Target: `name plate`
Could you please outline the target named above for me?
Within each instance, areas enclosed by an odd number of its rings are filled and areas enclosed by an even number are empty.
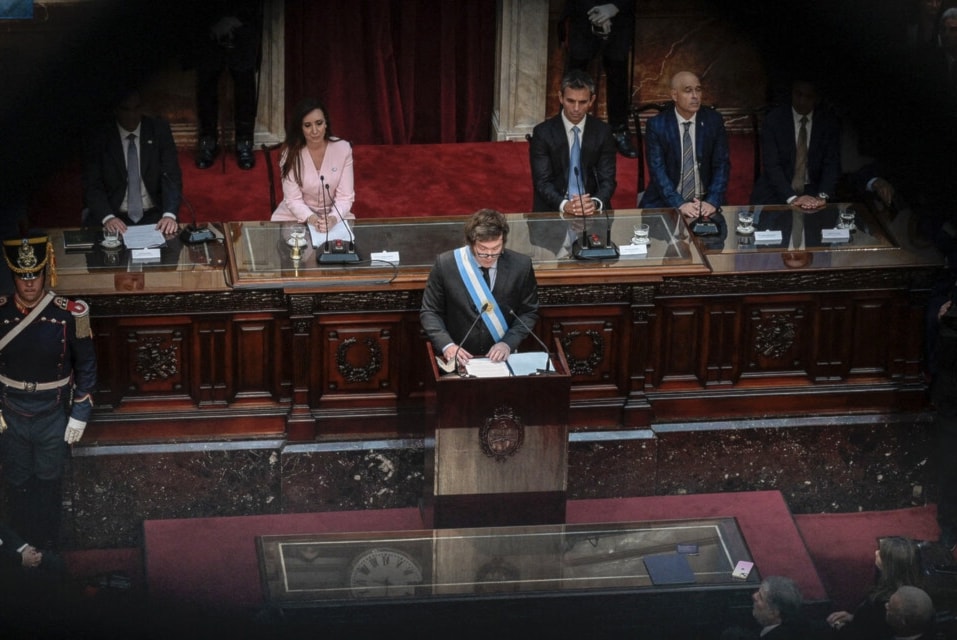
[[[832,229],[822,229],[822,241],[827,242],[850,242],[850,234],[849,229],[830,228]]]
[[[161,259],[161,252],[159,248],[145,248],[141,249],[131,249],[131,259],[138,262],[157,261]]]
[[[393,264],[399,264],[400,260],[399,251],[383,251],[381,252],[374,252],[370,254],[370,258],[373,262],[378,261],[387,262]]]
[[[648,250],[648,245],[644,244],[623,244],[619,246],[619,256],[642,256],[647,254]]]
[[[779,230],[768,230],[766,231],[755,231],[754,238],[756,244],[780,244],[783,240],[782,232]]]

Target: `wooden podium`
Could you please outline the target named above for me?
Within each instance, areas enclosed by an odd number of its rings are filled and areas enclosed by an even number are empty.
[[[560,344],[556,341],[552,356],[552,373],[546,374],[490,378],[470,378],[452,374],[441,375],[430,343],[428,349],[435,385],[429,435],[426,439],[425,482],[422,515],[427,528],[438,528],[555,524],[564,524],[567,480],[568,420],[570,381],[568,366]]]

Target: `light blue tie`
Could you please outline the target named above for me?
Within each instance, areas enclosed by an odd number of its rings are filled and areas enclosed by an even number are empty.
[[[681,188],[681,196],[686,201],[692,201],[696,196],[695,190],[694,155],[692,142],[690,134],[690,120],[682,123],[684,130],[682,138],[682,164],[681,171],[682,175]]]
[[[574,137],[571,149],[568,178],[568,195],[579,195],[581,192],[579,188],[579,184],[582,179],[580,173],[581,151],[579,134],[580,130],[578,126],[574,126],[572,130]],[[578,172],[576,174],[576,168],[578,168]]]
[[[128,216],[133,223],[137,223],[143,218],[143,206],[142,202],[140,170],[137,151],[135,142],[136,134],[129,134],[127,137],[128,141],[127,156],[128,190],[127,204]]]

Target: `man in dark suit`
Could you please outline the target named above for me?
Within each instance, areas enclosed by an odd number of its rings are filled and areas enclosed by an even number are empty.
[[[672,76],[671,95],[674,105],[649,120],[646,129],[647,157],[651,181],[638,204],[639,208],[676,208],[688,220],[712,217],[724,202],[730,175],[730,156],[727,136],[722,116],[712,109],[701,109],[702,88],[699,78],[691,72],[683,71]],[[685,131],[689,131],[690,151],[685,150]]]
[[[890,597],[886,606],[886,621],[894,630],[894,639],[903,639],[914,640],[934,637],[933,633],[936,613],[932,599],[924,590],[914,586],[901,586]]]
[[[560,28],[559,41],[567,41],[568,53],[566,69],[578,69],[586,71],[595,57],[600,53],[606,80],[607,91],[606,100],[608,118],[618,150],[626,158],[637,158],[637,150],[632,146],[628,123],[631,104],[628,62],[631,56],[635,27],[634,0],[622,0],[606,3],[597,3],[593,0],[567,0],[559,21]]]
[[[722,640],[789,640],[806,640],[811,637],[810,626],[802,614],[803,598],[797,585],[791,579],[780,576],[768,576],[752,596],[753,605],[752,614],[754,619],[760,626],[760,630],[733,627],[725,630],[721,636]]]
[[[420,321],[436,353],[441,355],[445,362],[464,366],[473,357],[486,356],[494,361],[503,361],[516,349],[537,321],[538,300],[536,279],[530,258],[505,248],[509,229],[505,215],[493,210],[483,209],[473,214],[465,224],[466,246],[445,252],[438,256],[428,278],[420,312]]]
[[[840,150],[840,123],[832,113],[818,107],[818,98],[815,86],[807,80],[797,80],[792,85],[791,104],[777,108],[768,113],[761,132],[761,173],[754,186],[750,200],[751,204],[787,204],[807,209],[816,209],[824,206],[829,198],[834,195],[842,172]],[[801,147],[807,150],[799,154]]]
[[[566,215],[581,216],[593,215],[597,211],[593,198],[599,199],[605,207],[609,207],[616,188],[616,147],[609,125],[589,114],[595,99],[595,84],[585,72],[571,69],[563,78],[560,89],[561,113],[539,124],[534,128],[529,149],[534,192],[533,211],[560,211]],[[577,179],[569,169],[571,154],[574,142],[574,126],[579,128],[581,162]]]
[[[87,145],[83,174],[84,198],[87,211],[85,223],[102,225],[106,229],[124,233],[129,225],[155,224],[165,235],[177,232],[177,215],[182,195],[182,181],[177,152],[169,124],[162,119],[143,115],[140,94],[134,91],[127,94],[115,108],[115,122],[110,122],[93,133]],[[138,180],[128,180],[128,166],[132,161],[139,165]]]

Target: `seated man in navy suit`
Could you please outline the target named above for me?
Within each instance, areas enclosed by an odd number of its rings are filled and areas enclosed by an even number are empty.
[[[777,108],[768,113],[761,132],[761,173],[754,186],[750,200],[751,204],[787,204],[807,209],[817,209],[824,206],[829,198],[834,195],[842,172],[840,152],[840,123],[832,113],[818,107],[818,96],[814,85],[805,79],[793,82],[791,104]],[[802,138],[806,144],[804,153],[799,153]]]
[[[115,118],[94,132],[87,144],[83,173],[84,203],[87,210],[85,224],[102,225],[106,229],[125,233],[128,225],[155,224],[163,234],[175,234],[178,228],[177,215],[182,196],[182,180],[177,151],[169,124],[163,119],[143,115],[140,94],[133,90],[125,95],[114,111]],[[132,161],[138,165],[138,174],[135,180],[129,180],[128,166]]]
[[[651,181],[638,204],[639,208],[677,208],[686,220],[709,219],[717,213],[719,207],[724,203],[730,175],[730,156],[727,136],[722,116],[713,109],[701,109],[702,86],[698,77],[691,72],[683,71],[672,76],[671,95],[674,105],[648,121],[646,128],[647,159]]]

